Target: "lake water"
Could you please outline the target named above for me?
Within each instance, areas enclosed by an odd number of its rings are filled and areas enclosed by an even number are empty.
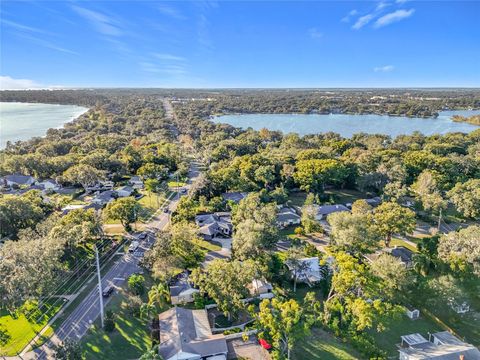
[[[76,118],[88,110],[87,108],[73,105],[61,105],[49,104],[27,103],[0,102],[0,148],[4,148],[7,141],[11,141],[26,140],[35,136],[44,136],[49,128],[59,128],[64,124]]]
[[[466,123],[454,122],[450,119],[454,115],[468,116],[480,114],[480,110],[465,111],[446,111],[440,112],[438,118],[413,118],[376,115],[357,115],[335,114],[324,115],[318,114],[256,114],[224,115],[216,117],[211,121],[218,123],[225,123],[245,129],[250,127],[256,130],[264,128],[272,130],[279,130],[285,133],[297,133],[301,135],[330,132],[335,132],[344,137],[350,137],[354,134],[362,132],[373,134],[386,134],[393,137],[403,134],[409,134],[418,131],[426,135],[438,133],[443,134],[449,132],[462,132],[467,133],[480,128],[480,127]]]

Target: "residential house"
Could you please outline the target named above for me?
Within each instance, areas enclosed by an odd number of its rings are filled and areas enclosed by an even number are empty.
[[[242,200],[249,194],[245,192],[226,192],[228,193],[224,193],[221,195],[224,200],[227,201],[232,201],[237,204]]]
[[[299,225],[301,222],[301,218],[293,208],[287,207],[283,207],[277,211],[277,217],[276,222],[278,227],[283,228],[294,225]]]
[[[103,191],[112,190],[114,186],[114,183],[111,181],[99,181],[93,185],[89,186],[86,187],[86,190],[89,191]]]
[[[412,251],[405,247],[401,246],[395,246],[394,248],[389,251],[391,255],[395,257],[401,261],[407,268],[411,268],[413,265],[413,258],[414,254]]]
[[[40,182],[37,182],[36,185],[40,186],[43,191],[56,191],[60,189],[61,187],[62,186],[55,181],[56,180],[51,179],[47,179]]]
[[[316,220],[323,220],[327,218],[327,216],[331,214],[336,212],[340,212],[349,211],[349,209],[345,206],[341,204],[337,204],[333,205],[326,205],[316,206],[316,214],[315,216]]]
[[[173,307],[159,315],[159,324],[160,334],[159,353],[164,360],[196,360],[214,358],[220,360],[225,360],[228,352],[226,340],[223,334],[212,334],[206,310],[192,310],[179,307]]]
[[[227,212],[217,212],[217,213],[197,215],[195,218],[196,225],[200,227],[199,231],[199,235],[203,237],[206,240],[211,240],[216,237],[227,237],[231,236],[233,230],[233,226],[231,222],[231,214]]]
[[[139,176],[132,176],[129,181],[129,184],[135,189],[143,189],[144,185],[143,181],[142,180]]]
[[[194,293],[200,293],[198,289],[193,288],[188,280],[188,276],[179,280],[173,285],[169,287],[170,293],[170,297],[172,305],[190,303],[194,302]]]
[[[312,257],[308,258],[304,258],[299,260],[299,264],[293,264],[293,262],[286,261],[286,264],[291,273],[292,280],[295,276],[298,282],[302,282],[307,284],[311,286],[315,283],[323,279],[323,276],[321,271],[318,257]]]
[[[430,334],[429,340],[428,340],[418,333],[401,336],[401,343],[399,346],[399,360],[421,360],[426,359],[449,360],[480,360],[480,352],[475,346],[462,341],[447,331]]]
[[[135,190],[132,186],[123,186],[115,190],[119,198],[120,197],[127,197],[132,195]]]
[[[112,190],[109,190],[98,193],[92,200],[92,203],[98,204],[103,206],[110,202],[114,200],[117,196],[116,192]]]
[[[274,296],[273,292],[273,286],[268,282],[264,279],[254,279],[251,283],[247,285],[247,287],[252,297],[258,297],[262,299],[275,297]]]
[[[4,177],[4,181],[6,185],[10,187],[15,186],[19,187],[22,186],[30,186],[34,184],[36,180],[34,177],[28,175],[14,174],[10,174],[12,175],[7,175]]]

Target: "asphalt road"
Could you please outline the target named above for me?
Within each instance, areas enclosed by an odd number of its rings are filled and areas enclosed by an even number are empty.
[[[92,324],[100,316],[100,304],[98,290],[96,285],[93,289],[55,331],[55,333],[47,343],[35,350],[24,355],[23,359],[48,359],[52,357],[52,346],[68,339],[78,340],[84,336]],[[169,213],[166,213],[161,208],[147,225],[149,235],[143,240],[138,240],[140,244],[139,248],[133,253],[119,254],[115,263],[102,278],[102,289],[109,285],[120,287],[124,284],[130,275],[142,271],[141,267],[138,264],[144,253],[153,245],[154,236],[150,233],[165,229],[169,222],[169,214],[174,211],[181,195],[171,200],[168,205]],[[187,185],[184,187],[187,191],[199,173],[197,162],[191,162]],[[104,299],[104,307],[112,297],[116,296],[115,292],[109,297]],[[133,236],[138,239],[142,233]]]

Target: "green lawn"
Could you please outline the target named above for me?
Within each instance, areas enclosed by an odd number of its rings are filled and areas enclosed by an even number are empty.
[[[332,335],[318,328],[314,328],[311,332],[311,335],[306,338],[299,340],[293,350],[292,355],[292,360],[335,360],[339,359],[344,360],[351,360],[360,359],[358,353],[347,344],[336,338]]]
[[[148,221],[152,214],[155,213],[165,200],[165,197],[162,195],[153,193],[149,193],[145,191],[142,191],[143,197],[137,201],[141,205],[141,209],[139,213],[139,217],[140,221]]]
[[[37,333],[45,326],[48,321],[58,310],[63,303],[62,301],[55,302],[55,300],[52,300],[49,306],[42,308],[42,312],[47,311],[46,315],[37,322],[36,321],[39,317],[33,315],[30,322],[25,316],[26,315],[21,314],[16,318],[14,318],[5,311],[0,311],[0,327],[7,330],[10,338],[6,345],[0,346],[0,356],[13,356],[20,352]]]
[[[373,337],[378,347],[387,352],[388,356],[398,356],[396,344],[400,343],[402,335],[407,335],[413,333],[419,333],[426,337],[428,332],[443,331],[443,329],[427,317],[421,314],[420,318],[415,320],[410,320],[407,316],[402,314],[399,319],[392,319],[387,325],[387,330],[382,332],[378,332],[373,329],[369,330],[369,332]]]
[[[393,237],[390,243],[390,247],[399,246],[405,247],[413,252],[417,253],[418,251],[416,247],[402,239],[397,238]],[[383,241],[382,244],[383,246]]]
[[[289,194],[288,199],[290,205],[295,206],[299,206],[299,207],[303,206],[307,195],[305,192],[294,192]]]
[[[169,188],[180,187],[182,187],[186,185],[186,183],[182,181],[168,181],[168,183],[167,184]]]
[[[85,351],[86,359],[134,359],[138,358],[150,348],[151,344],[150,334],[148,320],[144,320],[132,315],[125,307],[125,304],[128,300],[128,295],[124,289],[120,289],[106,306],[106,310],[112,310],[116,316],[116,325],[115,330],[110,333],[105,332],[101,327],[99,318],[93,326],[82,339],[80,343],[82,347]],[[146,287],[148,288],[154,283],[150,276],[144,275],[146,279]],[[146,302],[146,293],[141,299]]]
[[[199,239],[194,241],[193,242],[201,248],[208,251],[217,251],[221,250],[221,246],[215,244],[211,242]]]
[[[480,346],[480,326],[478,326],[478,319],[480,312],[480,280],[477,278],[463,279],[455,278],[450,275],[433,275],[428,277],[417,286],[415,288],[410,296],[412,303],[420,309],[425,308],[460,336],[476,346]],[[450,307],[449,302],[451,298],[455,299],[459,303],[466,302],[470,307],[470,311],[464,314],[458,314]]]
[[[126,300],[126,297],[122,295],[117,295],[105,308],[113,310],[116,315],[116,327],[114,331],[110,333],[105,332],[97,321],[82,340],[81,345],[86,352],[86,359],[134,359],[139,357],[148,350],[151,344],[147,321],[138,319],[130,314],[121,307],[121,302]]]
[[[353,203],[355,200],[367,198],[372,197],[370,196],[357,190],[343,189],[335,189],[331,190],[327,190],[325,191],[325,195],[330,196],[334,201],[336,203],[344,204],[349,203]]]

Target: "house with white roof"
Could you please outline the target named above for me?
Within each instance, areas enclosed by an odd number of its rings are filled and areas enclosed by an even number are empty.
[[[223,334],[212,334],[206,310],[192,310],[183,308],[176,306],[164,312],[159,315],[159,328],[160,332],[159,347],[159,353],[164,360],[198,360],[205,359],[226,360],[228,351],[226,339]]]
[[[401,336],[401,342],[399,346],[399,360],[422,360],[426,359],[439,360],[480,360],[480,351],[475,346],[462,341],[447,331],[429,334],[429,340],[417,333]]]
[[[247,287],[252,297],[258,297],[262,299],[274,297],[272,284],[267,281],[264,279],[254,279],[251,283],[247,285]]]
[[[127,197],[132,195],[135,190],[132,186],[123,186],[115,190],[119,198],[120,197]]]
[[[45,191],[55,191],[60,189],[61,187],[62,186],[55,181],[56,180],[50,179],[44,179],[46,180],[36,182],[38,183],[35,184],[39,186]]]
[[[318,257],[311,257],[307,258],[299,259],[298,263],[290,262],[287,260],[285,263],[290,271],[292,279],[296,276],[296,281],[305,283],[311,286],[324,278],[321,271]]]

